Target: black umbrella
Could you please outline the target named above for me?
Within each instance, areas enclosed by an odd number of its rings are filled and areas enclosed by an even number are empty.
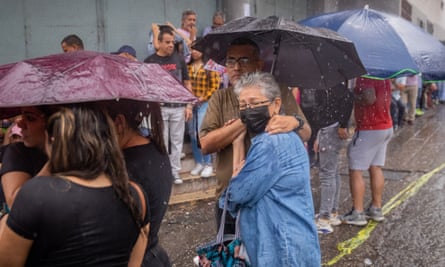
[[[356,51],[353,43],[331,30],[307,27],[290,20],[273,16],[262,19],[251,17],[245,17],[233,20],[222,26],[217,28],[195,44],[194,48],[202,52],[207,56],[221,64],[224,64],[227,48],[234,39],[242,37],[255,41],[261,47],[261,58],[265,61],[266,71],[270,71],[280,83],[307,88],[328,88],[341,82],[367,73]]]

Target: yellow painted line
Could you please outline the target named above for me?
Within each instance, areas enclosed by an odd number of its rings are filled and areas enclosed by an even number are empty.
[[[385,215],[405,201],[412,196],[416,194],[421,187],[435,174],[445,168],[445,163],[444,163],[438,167],[430,172],[425,174],[415,181],[414,181],[396,195],[385,204],[382,209],[383,214]],[[367,240],[372,232],[378,224],[371,220],[366,226],[357,233],[357,235],[350,239],[339,243],[337,247],[340,253],[335,257],[327,262],[322,264],[325,266],[331,266],[335,264],[342,258],[346,255],[348,255]]]

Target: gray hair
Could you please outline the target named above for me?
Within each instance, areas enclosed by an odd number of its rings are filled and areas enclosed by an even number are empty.
[[[216,11],[213,15],[213,19],[217,18],[215,17],[221,17],[224,21],[225,19],[225,14],[221,11]]]
[[[267,97],[268,100],[272,101],[276,98],[281,96],[281,92],[278,84],[275,80],[274,76],[272,74],[264,72],[255,72],[243,75],[235,85],[234,88],[235,93],[239,96],[242,90],[247,87],[256,87],[260,90],[263,95]]]
[[[184,10],[182,14],[182,21],[183,21],[190,15],[196,15],[196,12],[194,10],[188,9],[186,10]]]

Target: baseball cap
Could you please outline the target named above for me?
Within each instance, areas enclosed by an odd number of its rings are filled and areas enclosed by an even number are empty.
[[[133,56],[134,57],[136,57],[136,52],[134,48],[129,45],[125,45],[121,46],[118,50],[118,51],[110,53],[113,54],[118,54],[125,53],[125,52]]]

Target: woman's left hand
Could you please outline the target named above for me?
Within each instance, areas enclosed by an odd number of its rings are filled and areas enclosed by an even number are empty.
[[[232,176],[233,177],[238,175],[240,171],[243,167],[245,163],[245,160],[240,161],[238,164],[237,164],[234,166]]]

